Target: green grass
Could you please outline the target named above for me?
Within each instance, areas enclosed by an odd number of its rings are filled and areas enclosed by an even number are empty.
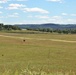
[[[31,71],[33,68],[33,71],[39,71],[37,70],[41,69],[41,71],[48,72],[49,69],[50,73],[53,72],[53,73],[62,72],[62,74],[60,75],[63,75],[63,72],[70,72],[70,70],[75,72],[76,70],[76,43],[60,42],[56,41],[42,40],[27,39],[26,42],[23,42],[22,39],[13,38],[5,37],[0,36],[0,75],[3,73],[5,73],[9,71],[9,70],[11,71],[8,73],[12,73],[14,75],[15,71],[19,71],[17,72],[20,73],[26,68],[27,68]],[[0,32],[0,35],[4,35],[13,36],[21,37],[26,38],[24,37],[33,38],[39,38],[50,39],[48,38],[52,39],[56,39],[71,40],[75,40],[76,42],[76,35],[72,35],[70,34],[66,35],[62,34],[49,34],[51,33],[45,34],[29,34],[13,33],[8,33]],[[3,74],[6,75],[12,75],[10,74]],[[51,75],[57,75],[55,74],[48,74]],[[70,75],[68,74],[67,74],[65,75]],[[19,75],[18,73],[17,75]],[[47,73],[46,75],[48,75]]]

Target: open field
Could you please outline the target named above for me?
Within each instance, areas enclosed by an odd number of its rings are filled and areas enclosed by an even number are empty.
[[[0,35],[0,73],[5,72],[5,70],[7,70],[11,69],[13,73],[16,70],[21,71],[21,70],[26,68],[27,67],[31,70],[35,70],[42,69],[42,70],[47,72],[48,70],[52,72],[53,70],[53,72],[56,71],[54,72],[61,71],[71,71],[69,70],[76,72],[76,41],[75,43],[76,39],[76,35],[74,34],[75,35],[69,34],[53,34],[49,33],[41,34],[43,33],[37,34],[25,34],[25,33],[21,31],[22,32],[13,32],[15,33],[8,32],[10,33],[0,32],[1,37]],[[23,42],[23,40],[24,39],[27,41]],[[60,41],[55,41],[57,40],[62,40]],[[64,42],[62,41],[65,40]],[[42,40],[43,39],[45,40]]]

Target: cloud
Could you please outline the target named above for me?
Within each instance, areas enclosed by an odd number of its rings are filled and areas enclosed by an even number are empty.
[[[0,16],[0,18],[5,18],[2,16]]]
[[[57,2],[62,3],[62,0],[46,0],[52,2]]]
[[[30,18],[34,18],[33,17],[32,15],[30,15],[26,17]]]
[[[12,17],[15,18],[13,17],[18,18],[19,17],[19,13],[13,13],[13,14],[6,16],[8,17]]]
[[[64,18],[61,19],[56,21],[56,23],[54,20],[54,23],[65,24],[76,24],[76,19],[69,18],[67,19],[62,19]]]
[[[72,17],[76,16],[76,14],[72,14],[62,13],[63,16],[69,16],[67,15],[72,16],[74,16]]]
[[[0,6],[0,10],[1,9],[4,7]]]
[[[47,16],[43,15],[38,15],[34,16],[30,16],[30,17],[35,18],[39,18],[41,19],[37,19],[26,21],[25,22],[25,23],[29,23],[32,24],[30,23],[36,24],[49,23],[55,23],[60,24],[64,23],[63,18],[60,16],[51,16],[45,15]]]
[[[71,16],[76,16],[76,14],[71,14]]]
[[[24,8],[23,10],[26,12],[34,12],[45,13],[50,13],[48,11],[37,7],[33,8]]]
[[[27,0],[15,0],[18,1],[29,1]]]
[[[76,24],[76,19],[70,18],[66,19],[68,18],[64,18],[61,16],[54,16],[49,19],[48,20],[49,22],[61,24]]]
[[[48,19],[50,17],[48,16],[37,15],[34,17],[44,19]]]
[[[9,4],[9,7],[6,9],[18,9],[26,6],[22,4]]]
[[[34,16],[30,15],[26,17],[31,18],[37,18],[42,19],[46,19],[51,18],[49,16],[45,15],[36,15]]]
[[[48,22],[55,23],[59,24],[58,23],[60,24],[63,23],[63,19],[62,16],[52,16],[52,18],[51,16],[49,20],[48,18]]]
[[[51,18],[56,19],[61,19],[63,17],[59,16],[54,16]]]
[[[19,13],[12,13],[15,15],[19,15]]]
[[[22,1],[27,1],[29,0],[1,0],[1,2],[5,2],[6,1],[6,2],[11,1],[16,1],[14,2],[19,1],[21,2]]]
[[[65,13],[62,13],[63,16],[67,16],[69,14]]]
[[[6,3],[8,1],[6,0],[0,0],[0,3]]]
[[[72,24],[76,24],[76,19],[67,19],[67,21],[69,24],[74,23]]]
[[[2,12],[0,10],[0,14],[2,14]]]

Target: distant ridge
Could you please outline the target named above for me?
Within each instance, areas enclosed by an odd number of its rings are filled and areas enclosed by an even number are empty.
[[[47,23],[45,24],[16,24],[16,26],[20,27],[22,29],[30,28],[31,29],[43,28],[47,29],[46,28],[59,29],[76,29],[76,24],[57,24],[51,23]]]

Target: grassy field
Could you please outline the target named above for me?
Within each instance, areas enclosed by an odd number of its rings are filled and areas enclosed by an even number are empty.
[[[4,35],[4,36],[0,36],[0,75],[5,72],[9,70],[11,70],[12,73],[16,71],[22,72],[21,71],[27,68],[30,70],[32,70],[37,71],[42,70],[46,72],[50,71],[51,72],[68,72],[72,71],[76,72],[76,42],[69,42],[55,41],[47,40],[50,39],[54,39],[70,41],[76,41],[76,35],[74,34],[57,34],[53,33],[55,34],[47,33],[31,34],[27,33],[27,35],[25,32],[21,31],[21,32],[18,31],[14,32],[15,31],[7,33],[5,32],[0,32],[0,35]],[[12,38],[15,37],[22,37],[21,39],[19,38]],[[32,39],[26,39],[24,38],[34,38]],[[47,39],[45,40],[37,40],[39,39]],[[3,37],[5,36],[10,36],[12,37]],[[26,40],[24,43],[23,40],[24,39]],[[56,75],[58,74],[53,74]],[[52,75],[51,73],[50,75]]]

